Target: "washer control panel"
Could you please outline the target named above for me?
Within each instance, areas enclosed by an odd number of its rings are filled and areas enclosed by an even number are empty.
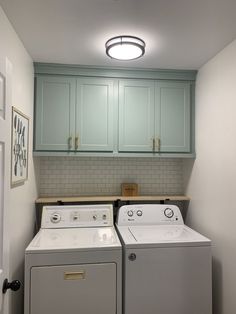
[[[117,221],[117,225],[153,225],[158,224],[156,225],[171,224],[183,224],[183,219],[180,210],[176,205],[154,204],[145,204],[143,205],[127,205],[120,207],[118,214]]]
[[[57,228],[90,227],[113,226],[113,206],[110,204],[105,204],[103,205],[89,205],[57,206],[44,206],[42,215],[41,228]]]

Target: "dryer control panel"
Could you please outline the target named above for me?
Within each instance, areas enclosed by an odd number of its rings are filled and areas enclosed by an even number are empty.
[[[177,225],[184,224],[182,216],[180,210],[176,205],[154,204],[144,204],[140,205],[128,205],[120,207],[118,214],[117,221],[117,225],[121,226],[122,225],[154,225],[179,224]]]
[[[110,204],[105,204],[103,205],[89,205],[57,206],[44,206],[42,216],[41,228],[65,228],[92,227],[113,226],[113,206]]]

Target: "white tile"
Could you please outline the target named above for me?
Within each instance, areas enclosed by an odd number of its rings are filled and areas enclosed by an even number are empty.
[[[79,157],[42,157],[40,163],[40,196],[57,196],[61,195],[65,196],[88,195],[118,195],[121,191],[121,183],[126,182],[134,182],[138,184],[140,193],[149,195],[162,194],[178,194],[183,193],[182,159],[165,159],[143,158],[115,158]]]

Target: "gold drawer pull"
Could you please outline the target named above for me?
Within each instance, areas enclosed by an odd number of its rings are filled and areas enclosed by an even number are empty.
[[[64,280],[76,280],[85,279],[85,271],[80,271],[78,272],[65,272],[64,275]]]
[[[68,145],[69,149],[72,149],[72,137],[71,135],[68,139]]]
[[[153,137],[152,142],[152,149],[154,153],[155,150],[155,139]]]
[[[79,137],[77,137],[79,136],[75,137],[75,150],[77,150],[79,146]]]
[[[156,138],[156,143],[157,151],[160,151],[160,146],[161,142],[160,138]]]

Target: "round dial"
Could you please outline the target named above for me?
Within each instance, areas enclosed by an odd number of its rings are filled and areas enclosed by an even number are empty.
[[[142,216],[142,214],[143,214],[141,210],[137,210],[136,214],[138,215],[136,216]]]
[[[133,214],[133,210],[129,210],[127,213],[129,217],[132,217],[134,213]]]
[[[164,215],[168,218],[172,218],[174,214],[174,211],[170,208],[166,208],[164,211]]]
[[[61,218],[61,217],[59,213],[53,213],[50,218],[50,219],[52,223],[56,223],[60,222]]]

